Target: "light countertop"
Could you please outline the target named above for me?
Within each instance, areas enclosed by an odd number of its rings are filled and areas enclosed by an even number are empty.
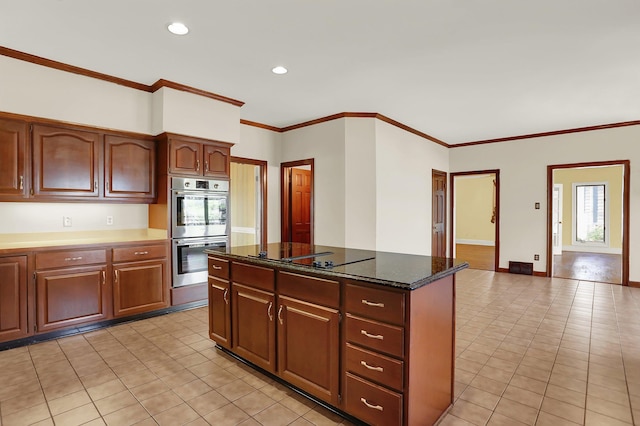
[[[144,229],[135,229],[88,231],[59,232],[37,233],[0,234],[0,250],[28,248],[35,248],[90,244],[103,244],[141,241],[166,240],[168,237],[167,230],[148,228]]]

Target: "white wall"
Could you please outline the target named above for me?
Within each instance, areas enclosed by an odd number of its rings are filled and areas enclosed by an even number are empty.
[[[280,171],[281,143],[282,136],[281,133],[246,125],[241,125],[239,142],[231,148],[231,152],[232,156],[241,157],[259,160],[267,161],[267,236],[268,242],[280,242]]]
[[[376,184],[377,180],[376,171],[376,120],[371,118],[346,118],[345,124],[345,247],[375,250],[376,246],[376,222],[377,218],[376,205]]]
[[[630,281],[640,281],[640,229],[632,224],[638,223],[640,208],[640,171],[633,165],[640,162],[640,125],[616,128],[473,146],[449,149],[451,172],[458,172],[500,168],[500,268],[507,268],[509,260],[534,262],[534,270],[544,272],[546,268],[547,221],[547,165],[614,160],[631,160],[630,243]],[[534,210],[534,202],[541,202],[540,210]],[[540,254],[540,261],[534,261],[534,254]]]
[[[314,158],[314,244],[338,246],[345,246],[345,119],[338,119],[330,121],[286,132],[282,135],[281,162],[286,162]]]
[[[47,232],[68,232],[102,230],[143,229],[148,227],[148,206],[144,204],[115,204],[83,203],[41,203],[19,202],[0,203],[0,234]],[[72,227],[63,227],[63,216],[69,216],[72,220]],[[114,221],[113,225],[106,225],[106,216],[113,216]]]
[[[18,60],[0,55],[0,111],[58,120],[73,123],[149,134],[151,131],[151,94],[146,92],[111,83]]]
[[[431,255],[431,235],[432,169],[449,172],[449,154],[447,148],[405,131],[380,120],[376,120],[376,210],[377,214],[376,241],[377,250],[427,255]]]

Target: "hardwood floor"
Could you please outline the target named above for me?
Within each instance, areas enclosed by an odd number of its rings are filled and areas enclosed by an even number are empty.
[[[493,271],[495,270],[495,247],[493,246],[476,245],[460,244],[456,244],[456,254],[455,258],[463,260],[469,263],[471,269],[475,269]]]
[[[622,260],[621,255],[596,253],[574,252],[564,251],[562,255],[554,255],[554,277],[611,283],[612,284],[622,284]]]

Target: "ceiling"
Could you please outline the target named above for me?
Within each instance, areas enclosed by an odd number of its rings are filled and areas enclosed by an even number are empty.
[[[0,46],[149,85],[162,78],[245,102],[240,118],[279,128],[342,112],[376,112],[450,144],[630,121],[640,120],[640,0],[311,0],[0,0]],[[181,21],[191,29],[186,36],[174,36],[165,29],[171,21]],[[290,69],[287,75],[274,75],[270,69],[279,64]]]

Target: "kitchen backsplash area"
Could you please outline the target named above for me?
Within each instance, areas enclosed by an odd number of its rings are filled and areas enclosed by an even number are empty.
[[[142,204],[54,203],[12,202],[0,203],[0,234],[46,232],[65,232],[111,230],[134,229],[148,228],[148,205]]]

